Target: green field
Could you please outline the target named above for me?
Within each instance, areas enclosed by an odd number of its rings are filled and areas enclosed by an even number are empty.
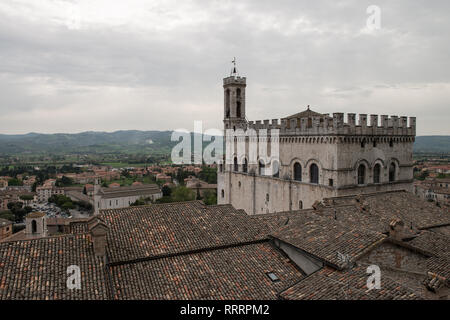
[[[151,165],[147,163],[133,163],[115,162],[102,162],[101,165],[109,166],[114,168],[118,168],[135,167],[145,167]]]

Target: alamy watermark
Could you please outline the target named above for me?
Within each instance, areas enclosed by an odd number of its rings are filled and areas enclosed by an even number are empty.
[[[381,29],[381,9],[379,6],[375,5],[371,5],[367,7],[366,12],[369,16],[366,21],[366,26],[368,30],[372,31]]]
[[[210,129],[203,132],[202,121],[195,121],[193,134],[185,129],[178,129],[172,132],[171,141],[176,142],[180,142],[172,148],[171,157],[171,161],[175,164],[236,164],[241,165],[245,163],[249,165],[264,164],[264,170],[270,170],[266,165],[272,166],[273,163],[279,161],[279,129],[261,129],[257,130],[250,128],[245,130],[241,129],[229,129],[225,130],[225,138],[222,131],[218,129]],[[204,148],[204,142],[208,143]]]

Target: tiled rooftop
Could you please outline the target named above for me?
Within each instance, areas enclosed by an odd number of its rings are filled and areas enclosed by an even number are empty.
[[[265,242],[185,255],[179,255],[171,257],[130,264],[114,266],[110,269],[114,280],[114,298],[119,299],[259,299],[276,299],[278,293],[294,284],[303,277],[300,271],[285,257],[269,243]],[[275,283],[267,276],[267,272],[272,272],[281,280]]]
[[[349,270],[339,271],[329,267],[325,267],[313,274],[305,278],[280,294],[281,298],[289,300],[384,300],[414,300],[421,299],[413,291],[386,277],[383,277],[381,289],[375,289],[369,290],[367,287],[367,281],[368,275],[365,267],[359,266]]]
[[[108,253],[111,262],[124,261],[178,253],[206,248],[217,247],[264,239],[266,235],[263,231],[265,226],[254,221],[250,217],[239,214],[227,214],[218,210],[210,209],[199,201],[172,203],[102,211],[101,215],[109,228],[108,239]]]
[[[106,299],[107,297],[103,259],[95,257],[88,235],[67,235],[65,236],[43,238],[34,240],[26,240],[0,243],[0,300],[9,299],[19,300],[24,299],[40,299],[44,300],[65,299]],[[67,268],[71,265],[78,265],[81,270],[81,290],[68,290],[66,283],[68,277]]]
[[[339,254],[348,256],[352,260],[364,253],[367,250],[380,243],[387,237],[383,234],[366,230],[360,227],[349,227],[329,217],[325,217],[315,216],[302,221],[293,221],[280,229],[272,233],[273,237],[288,243],[301,250],[310,254],[322,261],[337,268],[344,268],[346,262],[342,261]]]

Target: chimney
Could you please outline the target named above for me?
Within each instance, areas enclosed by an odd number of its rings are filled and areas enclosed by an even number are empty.
[[[389,236],[394,239],[402,241],[405,235],[404,229],[404,225],[403,221],[398,218],[394,218],[390,223],[390,227]]]
[[[106,256],[107,238],[108,227],[107,226],[102,219],[95,216],[87,221],[89,231],[93,245],[94,252],[96,256],[104,257]]]

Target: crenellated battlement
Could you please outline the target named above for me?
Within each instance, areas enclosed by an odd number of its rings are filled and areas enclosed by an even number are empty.
[[[228,77],[223,79],[223,85],[229,85],[234,84],[232,85],[239,84],[246,85],[246,77],[234,76],[230,76]]]
[[[394,116],[370,114],[369,121],[367,114],[359,114],[357,118],[355,113],[347,113],[347,121],[344,121],[344,113],[333,113],[333,117],[326,114],[319,116],[306,117],[296,118],[294,117],[279,119],[248,121],[247,128],[258,130],[261,129],[280,129],[280,135],[379,135],[402,136],[415,136],[416,132],[416,117],[409,117],[409,124],[407,116]]]

